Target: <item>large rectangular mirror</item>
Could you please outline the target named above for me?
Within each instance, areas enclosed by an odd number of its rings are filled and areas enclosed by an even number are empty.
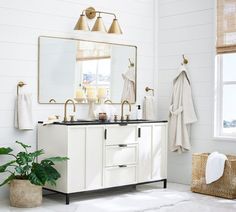
[[[39,40],[39,93],[38,97],[39,103],[64,103],[69,98],[75,99],[79,103],[86,103],[91,99],[97,102],[107,99],[111,100],[114,103],[119,103],[123,100],[127,100],[131,103],[135,103],[136,99],[137,57],[137,48],[133,46],[82,40],[41,36]]]

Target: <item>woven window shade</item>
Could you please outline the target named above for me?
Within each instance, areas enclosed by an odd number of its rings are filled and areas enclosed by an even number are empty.
[[[218,54],[236,52],[236,0],[217,0],[217,45],[216,49]]]
[[[77,61],[92,60],[107,59],[111,58],[111,46],[110,44],[100,43],[88,42],[84,41],[80,41],[78,42],[77,43],[77,52],[76,59]]]

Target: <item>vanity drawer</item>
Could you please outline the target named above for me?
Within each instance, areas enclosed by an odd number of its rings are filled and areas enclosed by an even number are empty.
[[[129,166],[120,167],[118,166],[109,168],[105,168],[105,172],[104,175],[105,179],[104,183],[105,187],[121,186],[123,185],[136,183],[136,166],[129,165]]]
[[[137,143],[137,138],[136,134],[137,128],[135,125],[128,125],[124,126],[107,126],[105,135],[106,145],[113,145],[124,144],[128,144]]]
[[[126,165],[131,164],[136,164],[137,160],[137,145],[127,145],[123,144],[123,145],[110,146],[106,146],[106,154],[105,159],[106,157],[106,161],[105,165],[108,166]]]

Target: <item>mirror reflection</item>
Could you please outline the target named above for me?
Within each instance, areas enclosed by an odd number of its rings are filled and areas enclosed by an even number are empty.
[[[119,103],[123,100],[127,100],[132,103],[135,103],[136,97],[136,58],[137,50],[135,46],[122,45],[89,41],[48,37],[39,37],[39,103],[55,103],[64,103],[69,98],[73,98],[79,103],[88,103],[91,99],[96,102],[109,99],[114,103]]]

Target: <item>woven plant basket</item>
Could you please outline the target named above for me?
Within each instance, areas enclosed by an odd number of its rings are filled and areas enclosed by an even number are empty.
[[[228,160],[225,163],[224,173],[222,177],[218,180],[210,184],[206,184],[205,176],[205,172],[207,159],[209,154],[207,153],[196,153],[192,155],[192,180],[191,191],[199,193],[204,194],[220,197],[231,199],[235,199],[236,197],[236,156],[228,155],[227,156]]]
[[[34,185],[30,183],[31,182],[27,180],[23,180],[15,179],[11,181],[10,186],[10,205],[14,207],[23,208],[28,208],[37,207],[41,205],[42,203],[42,187],[40,186]]]

